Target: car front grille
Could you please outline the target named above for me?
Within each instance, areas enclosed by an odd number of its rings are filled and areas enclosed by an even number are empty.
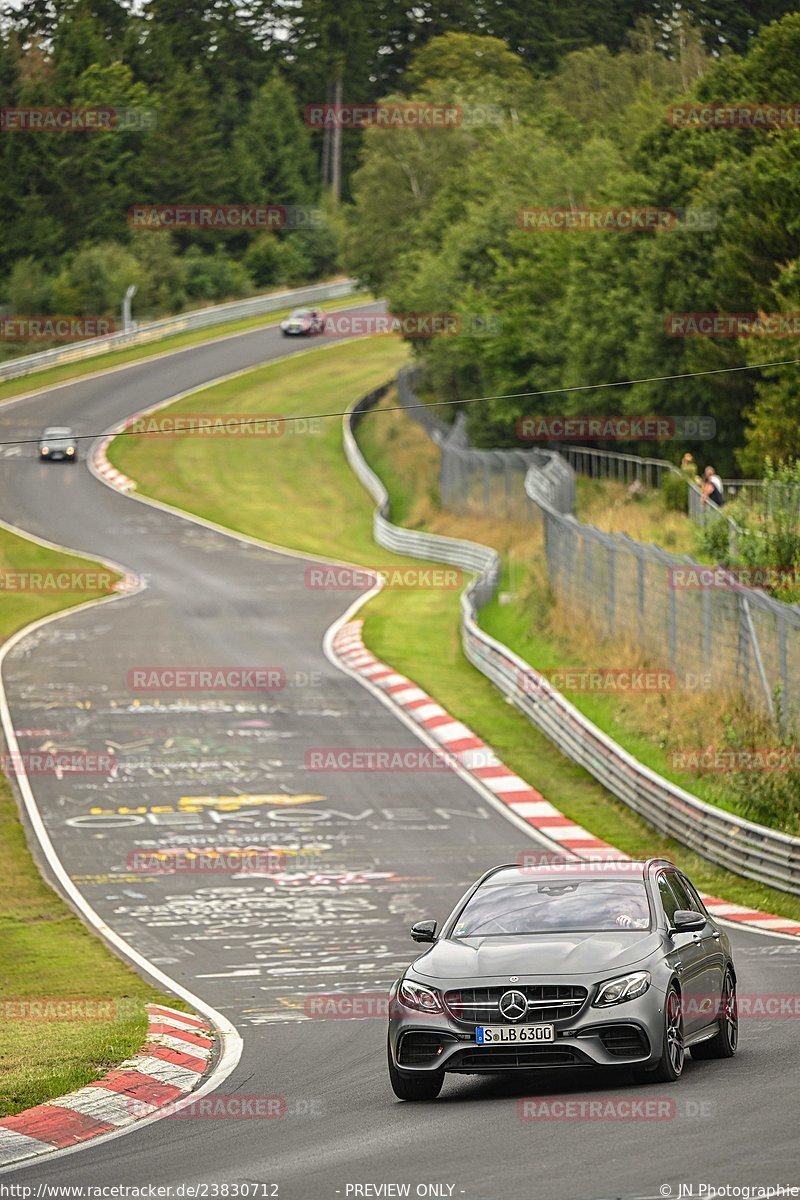
[[[522,1022],[552,1022],[574,1018],[584,1005],[588,994],[587,988],[576,985],[550,984],[536,984],[510,985],[480,988],[469,988],[446,992],[444,998],[447,1009],[454,1019],[465,1024],[487,1024],[508,1023],[500,1011],[499,1004],[500,998],[509,990],[521,991],[527,998],[528,1008]]]
[[[464,1070],[475,1071],[482,1070],[491,1071],[518,1068],[527,1069],[555,1067],[586,1066],[593,1065],[590,1059],[578,1049],[569,1046],[549,1045],[501,1047],[482,1050],[468,1050],[454,1055],[446,1062],[446,1069],[452,1071]]]

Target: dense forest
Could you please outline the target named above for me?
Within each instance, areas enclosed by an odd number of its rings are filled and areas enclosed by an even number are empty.
[[[615,55],[603,46],[571,52],[548,77],[532,76],[500,42],[483,51],[475,41],[454,36],[428,44],[414,62],[415,96],[512,98],[503,125],[406,137],[373,128],[366,133],[362,164],[353,179],[356,217],[350,241],[351,265],[399,311],[456,311],[497,317],[500,332],[490,337],[439,338],[424,349],[431,378],[445,395],[492,395],[715,370],[800,357],[796,320],[786,336],[675,337],[669,325],[670,313],[798,314],[800,304],[800,131],[789,128],[712,128],[675,125],[668,118],[669,107],[690,98],[715,103],[775,103],[800,95],[800,14],[790,14],[760,32],[745,54],[711,55],[698,30],[681,21],[659,40],[652,25],[640,25]],[[547,413],[710,414],[716,419],[715,464],[726,473],[759,473],[765,456],[800,455],[800,369],[787,366],[646,384],[624,389],[553,395],[536,400],[536,411]],[[519,213],[538,207],[588,209],[648,206],[706,218],[647,231],[520,228]],[[472,437],[484,446],[514,443],[518,418],[531,411],[531,400],[495,400],[470,413]]]
[[[349,269],[403,312],[456,312],[491,317],[492,336],[466,333],[421,344],[434,385],[446,395],[496,394],[708,370],[799,357],[797,337],[671,337],[667,321],[673,313],[793,313],[800,309],[800,133],[797,128],[688,127],[669,119],[670,106],[693,100],[718,103],[792,103],[800,94],[800,16],[789,3],[695,0],[678,8],[655,0],[586,0],[389,5],[383,0],[148,0],[136,7],[113,0],[33,0],[4,10],[0,27],[0,108],[107,107],[147,118],[112,131],[24,132],[5,119],[0,140],[3,237],[0,243],[1,314],[117,314],[126,286],[137,284],[136,314],[140,319],[281,284],[296,284]],[[614,394],[591,391],[543,399],[541,412],[711,413],[717,420],[719,467],[756,472],[765,455],[800,454],[799,368],[783,367],[636,386]],[[155,231],[130,227],[129,209],[141,204],[268,204],[312,207],[319,218],[309,229]],[[304,114],[319,103],[366,104],[380,99],[491,108],[496,120],[445,129],[317,128]],[[646,231],[521,228],[522,210],[634,208],[638,205],[706,218]],[[472,436],[481,444],[511,445],[527,402],[498,399],[472,415]]]

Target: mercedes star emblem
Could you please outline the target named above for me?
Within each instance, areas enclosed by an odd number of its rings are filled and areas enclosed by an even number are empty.
[[[509,1021],[518,1021],[527,1013],[527,998],[521,991],[513,989],[504,993],[501,997],[499,1003],[499,1008],[502,1015]]]

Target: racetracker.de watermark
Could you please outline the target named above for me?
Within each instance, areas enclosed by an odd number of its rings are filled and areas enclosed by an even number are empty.
[[[729,1007],[729,1013],[740,1019],[800,1019],[800,995],[792,994],[754,993],[742,994],[738,993]],[[701,1017],[720,1012],[720,996],[695,994],[684,996],[681,1007],[684,1018]]]
[[[656,852],[634,859],[596,855],[590,855],[580,859],[567,859],[562,855],[547,851],[527,850],[517,856],[517,867],[524,872],[539,872],[546,869],[548,874],[558,874],[566,876],[588,876],[600,874],[612,874],[618,876],[632,876],[641,878],[643,873],[643,861],[647,858],[657,858],[661,861],[675,865],[674,860],[663,854]]]
[[[704,231],[714,229],[717,223],[717,212],[712,209],[699,209],[644,207],[618,207],[604,206],[593,208],[548,206],[524,208],[518,211],[516,221],[519,228],[535,232],[568,231],[642,232],[665,231]]]
[[[678,690],[707,691],[713,687],[711,672],[685,672],[681,674],[672,670],[633,667],[629,668],[602,668],[562,667],[535,671],[531,668],[516,670],[516,682],[520,691],[532,695],[554,696],[561,692],[596,692],[641,694],[670,692]]]
[[[101,316],[78,317],[74,316],[44,316],[33,316],[0,317],[0,338],[9,341],[49,340],[56,341],[79,341],[113,334],[116,330],[115,322],[109,318]]]
[[[304,418],[297,420],[287,420],[276,414],[198,413],[179,413],[136,417],[125,425],[122,432],[128,435],[155,437],[192,436],[204,438],[229,437],[243,440],[251,438],[277,438],[286,435],[319,435],[322,431],[322,423],[320,418]]]
[[[674,671],[638,668],[594,668],[565,667],[546,669],[540,672],[529,670],[517,670],[516,681],[519,689],[528,694],[551,694],[555,691],[592,692],[663,692],[676,690],[678,677]]]
[[[240,1120],[251,1119],[259,1120],[280,1119],[287,1115],[287,1099],[281,1095],[221,1095],[216,1093],[211,1096],[197,1099],[177,1100],[157,1106],[132,1096],[126,1096],[126,1103],[129,1114],[135,1119],[141,1119],[157,1109],[160,1118],[221,1120],[228,1119]],[[232,1188],[229,1193],[221,1190],[218,1195],[235,1197],[237,1193]]]
[[[713,417],[705,416],[646,415],[642,416],[577,416],[560,414],[555,416],[533,415],[520,418],[516,424],[516,432],[521,441],[572,441],[579,440],[628,442],[632,441],[711,440],[716,436],[716,423]]]
[[[0,1022],[25,1021],[63,1022],[96,1021],[113,1020],[118,1009],[116,1001],[112,999],[87,999],[50,996],[0,1000]]]
[[[442,749],[438,750],[395,748],[363,748],[321,747],[307,750],[304,759],[305,769],[310,771],[331,772],[423,772],[427,771],[440,772],[454,769],[463,765],[457,754]],[[470,750],[469,755],[471,768],[494,765],[494,757],[490,751]]]
[[[390,995],[385,992],[366,992],[342,993],[337,992],[309,994],[304,997],[303,1014],[310,1019],[346,1019],[359,1020],[376,1018],[383,1020],[394,1017],[407,1016],[411,1006],[403,1004],[400,994]],[[442,1024],[447,1027],[448,1015],[441,1011],[426,1013],[426,1021],[434,1025]],[[452,1009],[461,1004],[461,993],[449,990],[447,1003]]]
[[[158,850],[136,849],[129,853],[127,863],[128,871],[145,874],[166,874],[187,873],[192,874],[231,873],[276,874],[284,869],[287,861],[281,852],[261,847],[232,847],[192,849],[187,847]]]
[[[413,567],[377,566],[373,568],[357,568],[333,566],[314,566],[306,569],[303,581],[309,590],[360,591],[373,587],[379,578],[384,589],[397,590],[451,590],[460,588],[464,581],[463,573],[459,568],[445,567]]]
[[[171,204],[153,205],[140,204],[131,206],[128,211],[128,226],[133,229],[164,230],[187,229],[218,230],[299,229],[320,227],[323,222],[322,210],[313,206],[232,204],[218,205],[205,203],[192,205]]]
[[[259,666],[249,667],[230,667],[142,666],[129,669],[127,678],[129,689],[136,691],[203,691],[272,691],[285,689],[287,683],[287,674],[283,668]]]
[[[570,1121],[585,1122],[601,1121],[620,1122],[642,1121],[647,1122],[687,1118],[694,1119],[714,1116],[716,1106],[714,1101],[691,1098],[681,1099],[666,1097],[638,1097],[634,1098],[594,1097],[590,1099],[574,1098],[537,1098],[518,1099],[518,1113],[521,1119],[534,1122]]]
[[[91,132],[96,133],[141,131],[154,128],[157,124],[157,111],[152,108],[95,106],[81,107],[47,106],[0,108],[0,131],[7,133]]]
[[[332,993],[312,994],[305,996],[303,1006],[305,1016],[312,1019],[356,1019],[379,1018],[385,1019],[393,1014],[394,1005],[386,991],[372,993]]]
[[[765,589],[776,592],[800,589],[800,569],[793,567],[752,567],[748,566],[714,567],[692,566],[668,568],[668,582],[670,587],[677,590],[718,590]]]
[[[358,103],[346,104],[318,103],[306,105],[304,112],[305,123],[315,129],[335,128],[348,129],[362,129],[368,127],[390,129],[423,130],[469,128],[501,125],[504,119],[503,106],[491,104],[462,106],[403,101],[394,103]]]
[[[43,751],[7,752],[0,754],[0,768],[7,774],[13,771],[16,775],[54,775],[59,778],[66,774],[108,775],[116,769],[117,761],[113,755],[80,751],[54,750]]]
[[[328,336],[349,337],[392,335],[420,339],[465,335],[480,337],[498,335],[503,325],[498,316],[473,314],[408,312],[379,314],[339,313],[325,317],[323,333]]]
[[[0,593],[46,594],[68,592],[93,592],[110,590],[114,586],[115,576],[112,571],[87,568],[75,568],[57,571],[24,571],[3,567],[0,571]]]
[[[786,128],[795,129],[800,127],[800,103],[772,102],[751,104],[701,103],[673,104],[666,109],[666,121],[672,126],[678,128],[701,128],[767,129]]]
[[[761,772],[765,773],[793,771],[800,771],[800,746],[766,745],[743,748],[709,745],[701,747],[674,749],[668,754],[672,769],[713,773]]]
[[[667,314],[664,319],[664,330],[667,336],[677,338],[707,338],[722,337],[745,338],[773,338],[777,339],[800,336],[800,312],[745,313],[692,312]]]

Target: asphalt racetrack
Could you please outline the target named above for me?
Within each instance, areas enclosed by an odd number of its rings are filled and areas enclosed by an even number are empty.
[[[29,445],[0,453],[0,515],[15,526],[73,549],[117,561],[146,581],[145,590],[56,620],[18,643],[5,661],[4,682],[21,749],[50,745],[114,754],[121,764],[115,778],[32,776],[37,803],[64,867],[101,918],[150,961],[230,1018],[245,1039],[242,1057],[220,1094],[285,1097],[285,1114],[278,1119],[171,1118],[0,1175],[0,1184],[206,1186],[259,1182],[282,1200],[409,1194],[484,1200],[573,1200],[678,1194],[679,1184],[798,1185],[799,1022],[791,1019],[743,1019],[740,1051],[733,1061],[690,1063],[678,1085],[642,1087],[623,1074],[539,1074],[509,1078],[448,1077],[440,1099],[427,1105],[396,1102],[385,1074],[385,1020],[307,1017],[309,996],[383,992],[416,952],[407,928],[416,918],[443,918],[475,875],[529,847],[531,840],[455,774],[442,772],[346,773],[308,771],[306,753],[318,747],[420,748],[415,736],[361,685],[335,668],[322,653],[323,636],[353,597],[304,586],[308,560],[258,548],[115,493],[92,476],[85,465],[40,464]],[[234,371],[309,349],[307,341],[287,342],[274,327],[185,350],[0,407],[0,440],[37,437],[44,426],[69,425],[79,434],[101,431],[141,408]],[[284,854],[285,875],[146,875],[132,868],[134,850],[246,845]],[[131,670],[168,665],[271,667],[285,674],[285,686],[271,692],[146,694],[131,689]],[[800,989],[800,943],[738,929],[732,932],[742,993],[796,994]],[[523,1120],[518,1100],[525,1098],[673,1098],[672,1116],[656,1120]]]

